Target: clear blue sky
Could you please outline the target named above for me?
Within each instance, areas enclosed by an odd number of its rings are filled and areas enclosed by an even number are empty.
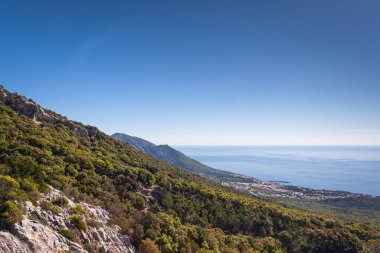
[[[170,1],[86,1],[82,0],[62,1],[12,1],[0,1],[0,81],[8,90],[20,92],[44,106],[75,120],[96,126],[107,133],[122,132],[142,137],[158,144],[168,143],[173,145],[196,144],[304,144],[309,145],[380,144],[380,4],[379,0],[257,1],[209,1],[205,0],[193,1],[176,0]]]

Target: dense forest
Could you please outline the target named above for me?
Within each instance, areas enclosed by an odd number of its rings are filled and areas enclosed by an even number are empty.
[[[111,223],[121,226],[122,232],[131,236],[139,252],[267,252],[377,252],[380,240],[379,231],[365,224],[347,223],[286,207],[270,201],[246,195],[147,155],[103,133],[94,127],[85,126],[43,108],[19,95],[9,93],[0,87],[0,154],[0,211],[1,227],[7,228],[20,221],[24,212],[22,203],[28,199],[37,205],[40,193],[48,190],[48,185],[60,190],[73,199],[99,205],[107,209],[112,215]],[[79,215],[73,223],[77,229],[86,229]],[[43,203],[51,208],[61,203]],[[72,239],[76,235],[67,232],[65,236]]]

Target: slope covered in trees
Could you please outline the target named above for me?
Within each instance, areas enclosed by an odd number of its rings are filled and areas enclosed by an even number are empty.
[[[173,148],[168,145],[156,145],[146,140],[136,137],[121,133],[116,133],[111,136],[116,139],[121,140],[125,142],[143,152],[164,161],[185,169],[189,171],[209,178],[216,179],[232,178],[236,178],[236,174],[229,172],[212,168],[201,163],[187,156],[181,152]]]
[[[0,186],[1,190],[0,203],[0,218],[2,228],[9,228],[21,219],[23,213],[22,204],[26,199],[36,203],[40,193],[46,191],[48,184],[61,190],[68,196],[78,201],[85,201],[100,205],[109,210],[112,215],[111,222],[122,227],[122,232],[131,236],[140,252],[366,252],[375,251],[379,238],[378,231],[373,231],[354,224],[348,225],[326,218],[283,207],[265,200],[242,194],[145,154],[103,133],[95,128],[71,121],[64,117],[42,108],[33,102],[17,94],[13,94],[0,87]]]

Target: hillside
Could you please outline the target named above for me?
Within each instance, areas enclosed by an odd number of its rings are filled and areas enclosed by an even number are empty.
[[[247,176],[216,169],[207,166],[189,157],[167,145],[156,145],[144,139],[121,133],[115,133],[111,137],[121,140],[138,149],[161,160],[163,160],[192,172],[211,179],[220,181],[223,185],[231,187],[243,192],[275,201],[275,202],[324,215],[345,220],[359,220],[364,223],[372,223],[379,224],[380,216],[380,197],[375,197],[367,195],[340,191],[335,191],[321,190],[289,185],[283,185],[271,182],[267,182]]]
[[[146,140],[136,137],[121,133],[116,133],[111,136],[114,138],[123,141],[132,146],[143,152],[162,160],[194,173],[210,178],[215,179],[235,178],[236,174],[229,172],[212,168],[197,161],[187,156],[181,152],[173,148],[168,145],[156,145]]]
[[[120,226],[119,233],[128,237],[138,252],[306,252],[375,252],[379,245],[379,231],[369,225],[349,224],[289,208],[255,197],[244,194],[157,159],[103,133],[94,127],[75,122],[42,107],[20,95],[11,93],[0,87],[0,185],[1,189],[0,206],[1,233],[10,233],[15,237],[14,242],[21,244],[25,238],[16,233],[16,228],[28,220],[47,226],[89,252],[99,251],[96,240],[84,240],[81,236],[83,232],[98,226],[96,220],[90,223],[91,214],[79,207],[73,210],[67,225],[69,233],[61,227],[45,224],[43,218],[29,212],[28,202],[36,208],[40,207],[56,211],[64,202],[60,198],[48,200],[44,197],[53,189],[61,192],[73,202],[104,208],[109,214],[108,227]],[[28,241],[26,245],[28,252],[37,252],[38,241]],[[73,248],[72,252],[79,252]]]

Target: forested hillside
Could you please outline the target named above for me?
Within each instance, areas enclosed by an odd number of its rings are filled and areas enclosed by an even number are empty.
[[[0,209],[1,225],[3,229],[9,229],[23,218],[23,201],[29,200],[38,205],[40,193],[48,190],[48,185],[58,189],[76,201],[84,201],[102,206],[112,214],[110,223],[121,226],[122,232],[131,236],[135,245],[139,252],[311,252],[376,252],[379,241],[379,232],[356,224],[346,224],[319,216],[283,207],[265,200],[242,194],[145,154],[103,133],[96,128],[72,121],[49,110],[45,110],[33,102],[17,94],[13,94],[0,87]],[[87,229],[83,224],[77,229]],[[79,216],[76,225],[81,224]]]
[[[156,145],[146,140],[136,137],[121,133],[116,133],[111,136],[114,138],[123,141],[132,146],[143,152],[159,159],[167,162],[194,173],[207,177],[207,178],[223,180],[224,179],[232,179],[236,178],[236,174],[229,172],[212,168],[201,163],[187,156],[181,152],[173,148],[168,145]]]

